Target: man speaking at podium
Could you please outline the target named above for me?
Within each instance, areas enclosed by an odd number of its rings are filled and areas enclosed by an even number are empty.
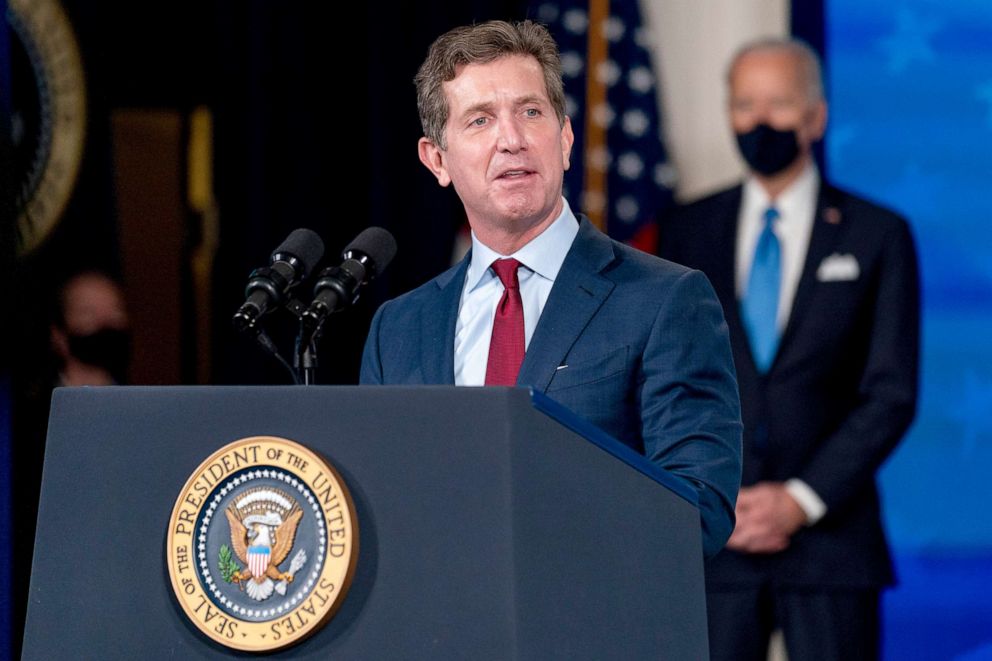
[[[704,276],[612,241],[571,209],[562,196],[563,172],[568,168],[574,133],[566,116],[558,48],[546,28],[535,23],[494,21],[451,30],[434,41],[416,77],[418,107],[425,136],[419,140],[419,158],[443,186],[453,185],[464,206],[472,232],[472,250],[461,263],[417,289],[383,305],[374,317],[363,357],[362,384],[523,385],[539,390],[625,443],[686,484],[698,495],[705,555],[712,555],[722,547],[734,527],[734,505],[740,478],[741,434],[739,403],[727,329],[718,299]]]

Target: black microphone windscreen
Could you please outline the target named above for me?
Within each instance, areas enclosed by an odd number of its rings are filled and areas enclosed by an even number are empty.
[[[381,273],[391,261],[397,252],[397,244],[390,232],[380,227],[372,226],[363,231],[344,249],[344,255],[351,251],[363,253],[370,258],[377,271]]]
[[[299,260],[303,267],[302,277],[305,277],[320,260],[323,256],[324,248],[323,242],[317,233],[307,228],[300,228],[293,231],[272,254],[273,258],[281,253],[292,256]]]

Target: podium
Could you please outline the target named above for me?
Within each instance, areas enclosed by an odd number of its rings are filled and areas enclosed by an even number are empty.
[[[359,542],[354,578],[337,614],[310,638],[274,656],[321,659],[708,659],[700,526],[691,491],[638,454],[540,394],[521,388],[436,387],[121,387],[58,389],[53,398],[24,642],[24,658],[214,659],[246,656],[208,640],[185,616],[171,587],[165,549],[171,513],[184,484],[205,458],[233,440],[265,434],[293,440],[318,453],[336,468],[354,500]]]

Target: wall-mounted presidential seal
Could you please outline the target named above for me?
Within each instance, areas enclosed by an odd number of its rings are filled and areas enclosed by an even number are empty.
[[[37,248],[54,229],[69,201],[81,166],[86,129],[86,99],[83,67],[79,48],[70,22],[58,0],[8,0],[7,20],[11,28],[10,55],[13,86],[11,114],[14,174],[16,181],[19,213],[17,231],[19,253],[25,254]]]
[[[166,553],[173,590],[186,615],[207,636],[226,647],[257,652],[271,651],[292,645],[315,633],[341,605],[354,574],[358,545],[357,521],[347,488],[332,466],[307,448],[287,439],[261,436],[242,439],[223,447],[204,461],[193,473],[178,496],[169,524]]]

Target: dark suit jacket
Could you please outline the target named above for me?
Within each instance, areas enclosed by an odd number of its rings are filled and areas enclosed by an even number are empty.
[[[892,582],[892,570],[880,518],[874,474],[903,435],[913,417],[916,403],[919,330],[919,294],[916,256],[908,225],[897,215],[823,183],[805,264],[789,319],[771,370],[763,377],[756,370],[738,308],[735,290],[735,245],[742,188],[738,186],[682,208],[661,225],[661,255],[707,273],[720,299],[729,325],[741,395],[744,430],[743,485],[798,478],[806,482],[827,504],[827,514],[819,523],[796,533],[787,551],[769,556],[739,554],[726,550],[707,564],[707,584],[712,588],[772,581],[782,585],[869,588]],[[861,271],[854,279],[830,279],[820,266],[827,260],[851,262],[852,256]]]
[[[733,528],[733,509],[740,478],[740,414],[726,325],[714,293],[703,275],[614,242],[582,218],[579,232],[560,270],[529,345],[517,382],[541,391],[657,463],[698,494],[705,552],[709,555],[720,549]],[[383,305],[375,315],[363,356],[361,382],[367,384],[454,384],[454,337],[461,293],[469,260],[468,256],[460,264],[417,289]]]

